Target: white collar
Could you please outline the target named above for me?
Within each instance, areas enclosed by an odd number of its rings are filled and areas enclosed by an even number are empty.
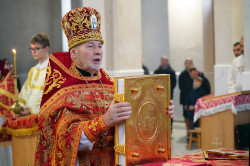
[[[49,58],[47,59],[43,62],[40,64],[41,63],[37,64],[36,68],[37,67],[38,69],[42,69],[46,67],[47,67],[49,60]]]

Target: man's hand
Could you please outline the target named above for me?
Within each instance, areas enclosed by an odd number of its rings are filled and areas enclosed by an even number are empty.
[[[170,118],[174,118],[174,107],[173,102],[174,101],[170,100],[170,106],[166,108],[167,112],[167,114],[168,114]]]
[[[20,115],[22,116],[26,116],[31,114],[31,112],[29,108],[30,107],[26,107],[21,111]]]
[[[187,111],[188,107],[187,105],[184,105],[184,110]]]
[[[189,110],[195,110],[195,107],[192,105],[190,105],[189,108]]]
[[[105,113],[103,118],[105,123],[108,127],[111,127],[129,118],[130,118],[130,114],[132,113],[132,110],[129,103],[127,102],[120,102],[116,104],[115,105],[113,100],[109,108],[106,113]]]
[[[31,114],[31,112],[29,108],[30,107],[27,107],[23,108],[20,112],[20,114],[18,114],[14,115],[14,119],[15,118],[23,116],[26,116]]]

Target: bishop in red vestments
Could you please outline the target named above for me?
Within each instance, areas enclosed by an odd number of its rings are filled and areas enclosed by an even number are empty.
[[[45,83],[45,88],[43,94],[39,116],[39,125],[38,138],[35,159],[35,165],[65,165],[69,166],[82,165],[93,165],[110,166],[114,165],[114,149],[113,136],[114,132],[113,127],[116,124],[129,118],[132,111],[129,103],[125,102],[114,104],[113,99],[113,81],[101,67],[101,63],[103,54],[102,50],[103,40],[100,30],[101,22],[101,17],[98,11],[89,7],[83,7],[69,11],[62,19],[62,27],[68,39],[69,52],[63,53],[64,52],[53,53],[50,57]],[[169,107],[171,116],[173,107]]]

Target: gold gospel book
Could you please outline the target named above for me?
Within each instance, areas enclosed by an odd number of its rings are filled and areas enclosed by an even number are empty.
[[[170,105],[170,75],[165,74],[163,75],[147,75],[139,76],[117,77],[114,78],[114,98],[115,102],[129,102],[132,108],[132,113],[130,118],[115,127],[115,159],[116,165],[128,166],[154,162],[170,160],[171,158],[171,120],[166,112],[166,108]]]

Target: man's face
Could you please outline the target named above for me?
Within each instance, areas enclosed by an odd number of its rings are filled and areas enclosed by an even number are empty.
[[[233,49],[235,57],[237,57],[241,55],[242,53],[240,44],[239,44],[235,46],[234,45]]]
[[[41,61],[47,58],[48,54],[49,48],[48,46],[44,48],[40,43],[31,43],[31,48],[30,46],[31,52],[32,54],[34,59],[40,61]]]
[[[99,41],[89,41],[75,47],[70,50],[71,56],[75,63],[77,67],[82,69],[90,73],[91,74],[95,74],[101,67],[102,58],[103,54],[102,47],[103,44]]]
[[[193,61],[191,60],[187,60],[186,59],[185,64],[186,69],[189,69],[192,65],[193,67]]]
[[[161,66],[163,67],[167,67],[168,65],[168,60],[164,58],[161,58]]]
[[[193,79],[198,76],[198,71],[196,70],[192,70],[194,71],[189,72],[191,78]]]

